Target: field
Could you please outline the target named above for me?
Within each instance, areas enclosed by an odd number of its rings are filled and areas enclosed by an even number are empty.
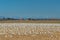
[[[60,40],[60,23],[0,23],[0,40]]]
[[[60,23],[60,20],[0,20],[0,23]]]

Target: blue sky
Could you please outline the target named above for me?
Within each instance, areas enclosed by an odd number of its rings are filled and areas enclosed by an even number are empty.
[[[0,0],[0,16],[11,17],[16,17],[27,18],[31,17],[32,18],[60,18],[60,0]]]

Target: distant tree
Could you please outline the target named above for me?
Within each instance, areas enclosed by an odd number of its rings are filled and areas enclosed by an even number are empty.
[[[33,20],[30,18],[28,18],[28,20]]]
[[[3,17],[3,21],[4,20],[7,18]]]
[[[6,18],[6,20],[14,20],[14,18]]]

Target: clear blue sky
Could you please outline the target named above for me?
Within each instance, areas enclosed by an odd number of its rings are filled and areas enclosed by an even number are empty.
[[[35,18],[60,18],[60,0],[0,0],[0,16],[11,17],[15,17],[28,18],[28,17]]]

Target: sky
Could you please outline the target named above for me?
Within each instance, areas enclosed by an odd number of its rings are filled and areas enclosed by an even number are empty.
[[[0,16],[9,17],[14,17],[19,18],[17,17],[24,18],[60,18],[60,0],[0,0]]]

